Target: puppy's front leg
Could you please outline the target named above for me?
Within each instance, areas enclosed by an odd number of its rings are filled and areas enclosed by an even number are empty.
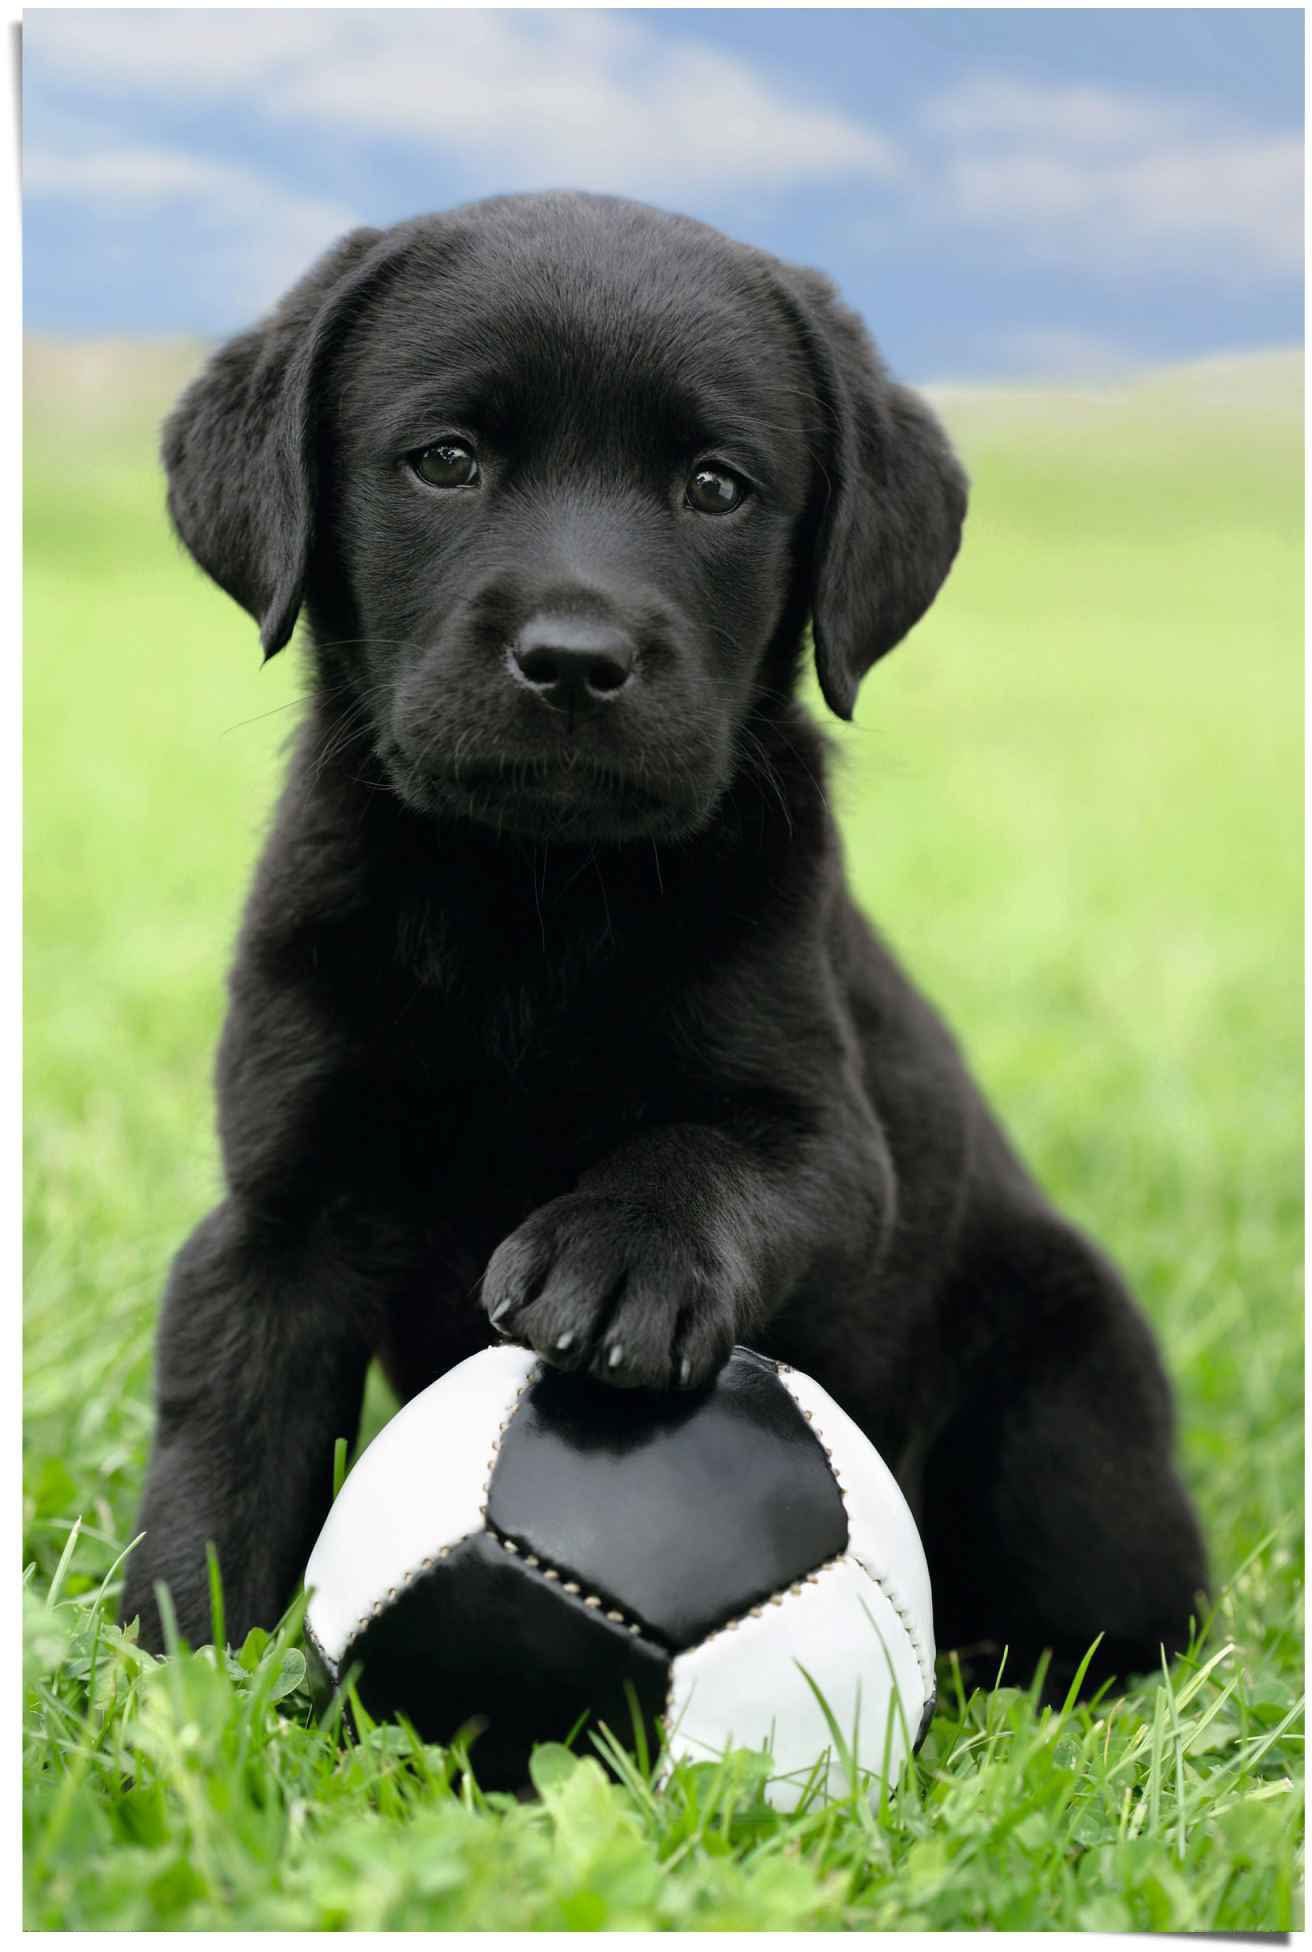
[[[370,1286],[318,1227],[319,1240],[269,1228],[231,1199],[203,1220],[175,1259],[166,1295],[157,1346],[157,1434],[138,1528],[146,1534],[129,1561],[121,1617],[140,1616],[142,1645],[162,1652],[164,1636],[154,1588],[159,1580],[168,1586],[181,1635],[194,1646],[210,1640],[212,1630],[206,1544],[216,1545],[223,1585],[227,1639],[236,1646],[252,1626],[272,1627],[292,1596],[331,1498],[333,1441],[356,1434],[369,1351]]]
[[[697,1388],[711,1381],[736,1342],[752,1338],[822,1257],[869,1266],[880,1252],[892,1206],[892,1169],[886,1145],[868,1107],[851,1100],[818,1125],[804,1118],[749,1116],[715,1125],[670,1125],[636,1138],[583,1175],[577,1190],[538,1209],[494,1252],[483,1280],[483,1302],[497,1331],[526,1344],[554,1363],[627,1387]]]

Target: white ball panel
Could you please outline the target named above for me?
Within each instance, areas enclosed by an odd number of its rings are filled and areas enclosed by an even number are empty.
[[[335,1664],[375,1602],[414,1573],[435,1552],[482,1528],[486,1489],[502,1431],[523,1388],[539,1365],[531,1351],[503,1345],[481,1352],[454,1367],[398,1411],[358,1459],[332,1507],[306,1568],[305,1585],[314,1588],[307,1610],[307,1625],[326,1656]]]
[[[913,1515],[891,1471],[856,1424],[812,1377],[781,1364],[779,1374],[825,1447],[841,1489],[849,1524],[848,1556],[860,1562],[902,1611],[916,1648],[925,1687],[932,1691],[935,1650],[931,1585],[925,1553]]]
[[[773,1805],[784,1810],[795,1806],[821,1757],[830,1752],[820,1794],[843,1797],[852,1786],[849,1772],[836,1748],[824,1712],[798,1666],[804,1666],[822,1693],[849,1749],[856,1774],[876,1796],[887,1765],[888,1782],[896,1783],[917,1734],[929,1692],[904,1623],[878,1582],[861,1566],[846,1557],[827,1566],[800,1587],[673,1660],[670,1702],[669,1752],[674,1759],[712,1760],[731,1748],[771,1748],[776,1770],[765,1792]]]

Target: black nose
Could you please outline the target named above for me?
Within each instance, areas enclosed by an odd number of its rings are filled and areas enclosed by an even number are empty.
[[[583,619],[543,616],[529,620],[511,649],[512,673],[549,703],[561,705],[610,701],[629,684],[635,668],[635,647],[625,632],[612,625]]]

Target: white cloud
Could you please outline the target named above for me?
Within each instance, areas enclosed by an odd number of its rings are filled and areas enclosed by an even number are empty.
[[[516,182],[575,180],[608,188],[681,190],[718,188],[737,183],[825,178],[843,172],[884,174],[893,166],[892,148],[878,135],[831,111],[809,107],[772,89],[743,63],[703,44],[661,35],[617,18],[559,13],[540,37],[528,37],[504,16],[466,12],[442,26],[441,86],[435,102],[431,83],[406,47],[381,42],[348,73],[339,68],[309,73],[290,94],[293,109],[335,115],[368,127],[405,128],[413,137],[451,145]]]
[[[182,240],[170,254],[171,275],[219,298],[233,321],[268,308],[288,285],[289,267],[302,268],[359,219],[347,206],[298,194],[252,170],[171,149],[100,141],[83,150],[37,146],[23,155],[24,196],[71,199],[84,208],[111,206],[116,220],[113,249],[121,261],[139,251],[156,277],[159,245],[152,221],[164,206],[178,206],[187,221]]]
[[[338,29],[325,23],[361,17],[315,9],[112,9],[48,8],[31,11],[24,25],[24,51],[44,69],[96,85],[115,83],[140,91],[172,90],[176,97],[222,95],[241,85],[275,86],[293,72],[298,61],[312,60],[328,34],[338,39]]]
[[[1004,142],[1054,142],[1063,147],[1120,148],[1125,145],[1154,146],[1172,135],[1196,131],[1204,119],[1194,104],[1136,93],[1121,93],[1089,85],[1032,84],[1003,78],[979,75],[931,100],[923,117],[926,127],[953,138],[995,138]],[[1215,126],[1215,112],[1207,111]]]
[[[243,200],[268,188],[266,182],[252,172],[182,151],[139,145],[111,145],[95,145],[77,152],[46,147],[29,148],[23,158],[23,189],[28,195],[72,197],[88,203],[157,205],[180,198],[230,196]]]
[[[620,12],[424,10],[77,11],[52,9],[34,14],[33,52],[44,65],[66,77],[190,98],[229,98],[235,90],[270,119],[350,127],[450,155],[511,187],[559,184],[659,195],[897,171],[897,153],[879,131],[819,104],[808,104],[738,59],[692,38],[654,30]]]
[[[1227,283],[1255,276],[1298,276],[1303,245],[1303,145],[1299,134],[1252,130],[1205,106],[1085,87],[1065,89],[978,79],[928,104],[922,120],[946,143],[940,193],[950,215],[1013,232],[1030,251],[1048,259],[1110,272],[1145,266],[1161,274],[1202,270]]]

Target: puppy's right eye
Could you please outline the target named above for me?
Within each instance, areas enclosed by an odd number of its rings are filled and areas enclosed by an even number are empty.
[[[745,483],[729,469],[708,464],[697,467],[687,482],[685,496],[687,505],[699,513],[711,515],[729,513],[742,503],[747,491]]]
[[[463,441],[448,439],[424,448],[409,457],[412,470],[428,485],[438,488],[453,489],[474,485],[479,478],[479,465],[472,448]]]

